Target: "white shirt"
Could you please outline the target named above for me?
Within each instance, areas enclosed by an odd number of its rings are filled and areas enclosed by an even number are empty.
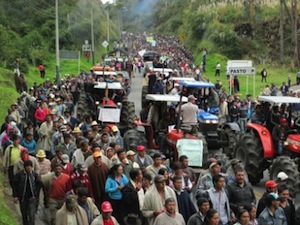
[[[76,215],[75,213],[67,212],[67,225],[78,225]]]

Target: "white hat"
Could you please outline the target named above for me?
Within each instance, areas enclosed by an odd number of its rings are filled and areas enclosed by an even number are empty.
[[[91,126],[98,126],[98,123],[95,121],[94,120],[91,124]]]
[[[198,99],[193,96],[195,95],[189,95],[188,98],[188,100],[194,99],[192,100],[196,100]]]
[[[175,83],[174,86],[177,87],[180,85],[177,83]]]
[[[284,172],[279,172],[277,176],[277,179],[281,179],[279,180],[284,181],[287,179],[288,179],[288,175]]]
[[[69,158],[67,154],[63,154],[61,157],[61,160],[65,163],[69,163]]]

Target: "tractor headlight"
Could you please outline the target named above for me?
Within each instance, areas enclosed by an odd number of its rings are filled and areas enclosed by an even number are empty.
[[[203,122],[207,124],[217,124],[220,122],[217,120],[204,120]]]

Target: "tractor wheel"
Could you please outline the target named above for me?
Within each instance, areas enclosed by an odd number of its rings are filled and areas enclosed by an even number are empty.
[[[263,171],[267,168],[267,164],[264,158],[262,145],[260,140],[253,134],[249,133],[245,133],[247,134],[242,135],[240,139],[235,146],[234,157],[241,160],[244,166],[245,170],[248,174],[249,180],[253,186],[254,185],[257,184],[263,177]]]
[[[144,104],[147,100],[146,101],[146,96],[148,93],[148,86],[143,86],[142,88],[141,103],[142,108]]]
[[[135,107],[133,102],[128,102],[126,101],[122,103],[122,106],[120,118],[120,127],[121,133],[125,134],[124,133],[128,130],[131,129],[135,129],[136,125],[135,127],[134,121],[136,118],[135,111]]]
[[[132,149],[130,150],[136,151],[137,144],[138,145],[142,145],[147,146],[147,141],[145,136],[143,135],[145,134],[134,129],[132,129],[125,132],[123,139],[124,143],[124,147],[127,151],[128,150]]]
[[[234,157],[233,156],[234,151],[235,147],[236,144],[238,139],[238,133],[229,128],[225,128],[222,134],[223,134],[224,139],[228,142],[228,145],[225,147],[223,147],[223,153],[227,155],[230,158]]]
[[[294,160],[287,156],[280,156],[276,158],[275,158],[270,169],[270,179],[275,180],[277,179],[277,174],[282,171],[286,173],[288,176],[287,183],[291,188],[291,190],[290,190],[292,194],[297,190],[299,189],[300,180],[298,168]]]

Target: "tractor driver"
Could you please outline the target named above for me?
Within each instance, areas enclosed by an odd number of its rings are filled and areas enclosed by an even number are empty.
[[[279,125],[274,127],[272,131],[272,136],[275,146],[277,146],[277,151],[278,155],[282,155],[283,151],[283,143],[286,139],[289,131],[290,131],[290,129],[288,125],[288,122],[286,118],[280,118],[279,121]]]
[[[263,125],[265,124],[265,120],[262,110],[262,105],[258,104],[257,104],[255,108],[255,112],[252,114],[251,119],[251,123],[254,123]]]
[[[191,125],[192,127],[191,133],[193,134],[197,134],[198,131],[197,126],[197,114],[201,111],[195,103],[197,99],[192,95],[189,95],[188,98],[188,102],[183,105],[182,105],[181,109],[182,123],[182,125],[188,124],[186,125]]]

